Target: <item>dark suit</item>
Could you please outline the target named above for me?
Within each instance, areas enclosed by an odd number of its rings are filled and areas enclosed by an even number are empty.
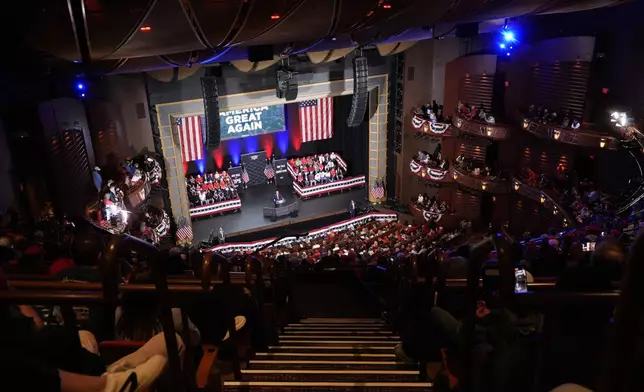
[[[283,199],[281,196],[282,195],[275,194],[273,195],[274,207],[277,208],[278,208],[280,204],[279,202]]]

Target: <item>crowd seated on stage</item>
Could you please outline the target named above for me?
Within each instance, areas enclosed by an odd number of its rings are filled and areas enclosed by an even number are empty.
[[[340,162],[340,157],[332,151],[331,153],[317,154],[306,157],[296,158],[290,158],[289,163],[293,170],[294,175],[296,176],[294,180],[300,185],[308,187],[331,182],[341,180],[345,177],[345,170]]]
[[[186,181],[189,199],[191,208],[229,200],[238,199],[238,194],[236,188],[233,184],[231,178],[225,170],[220,172],[208,173],[203,175],[189,176]]]
[[[536,106],[533,104],[527,108],[527,118],[532,121],[541,124],[547,124],[559,127],[563,129],[567,129],[576,130],[580,128],[581,124],[580,119],[573,114],[572,110],[567,111],[563,109],[556,111],[545,108],[540,105]]]
[[[419,149],[414,159],[424,165],[431,168],[435,168],[446,171],[449,169],[449,161],[442,158],[441,149],[441,144],[439,143],[432,154],[431,154],[426,151]]]
[[[496,124],[496,118],[486,111],[484,105],[475,106],[459,101],[457,107],[457,113],[462,117],[468,120],[474,120],[484,122],[490,124]]]
[[[508,179],[508,173],[495,166],[485,164],[485,163],[465,156],[464,154],[460,154],[455,161],[455,166],[459,169],[465,171],[468,175],[491,181],[503,181]]]

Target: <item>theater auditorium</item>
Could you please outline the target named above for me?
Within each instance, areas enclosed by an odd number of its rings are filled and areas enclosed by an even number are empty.
[[[194,391],[233,392],[425,392],[606,392],[643,390],[644,234],[644,74],[642,1],[564,0],[497,1],[319,0],[142,1],[69,0],[19,2],[3,35],[5,58],[0,69],[0,390],[75,392]]]

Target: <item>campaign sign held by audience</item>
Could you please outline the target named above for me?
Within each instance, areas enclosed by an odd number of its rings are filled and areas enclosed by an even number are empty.
[[[273,106],[264,106],[252,108],[220,112],[220,118],[221,140],[233,139],[270,133],[284,131],[285,129],[285,122],[284,105],[277,105]]]
[[[233,184],[238,190],[238,191],[243,189],[242,174],[242,168],[239,166],[235,167],[232,167],[227,170],[228,174],[230,177]]]
[[[291,180],[288,172],[287,165],[287,159],[274,159],[275,177],[275,181],[277,186],[286,185],[291,185]]]

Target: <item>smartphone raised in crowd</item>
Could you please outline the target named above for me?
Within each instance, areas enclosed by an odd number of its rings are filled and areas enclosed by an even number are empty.
[[[527,275],[525,269],[521,268],[515,268],[515,293],[524,293],[528,291],[527,284]]]

